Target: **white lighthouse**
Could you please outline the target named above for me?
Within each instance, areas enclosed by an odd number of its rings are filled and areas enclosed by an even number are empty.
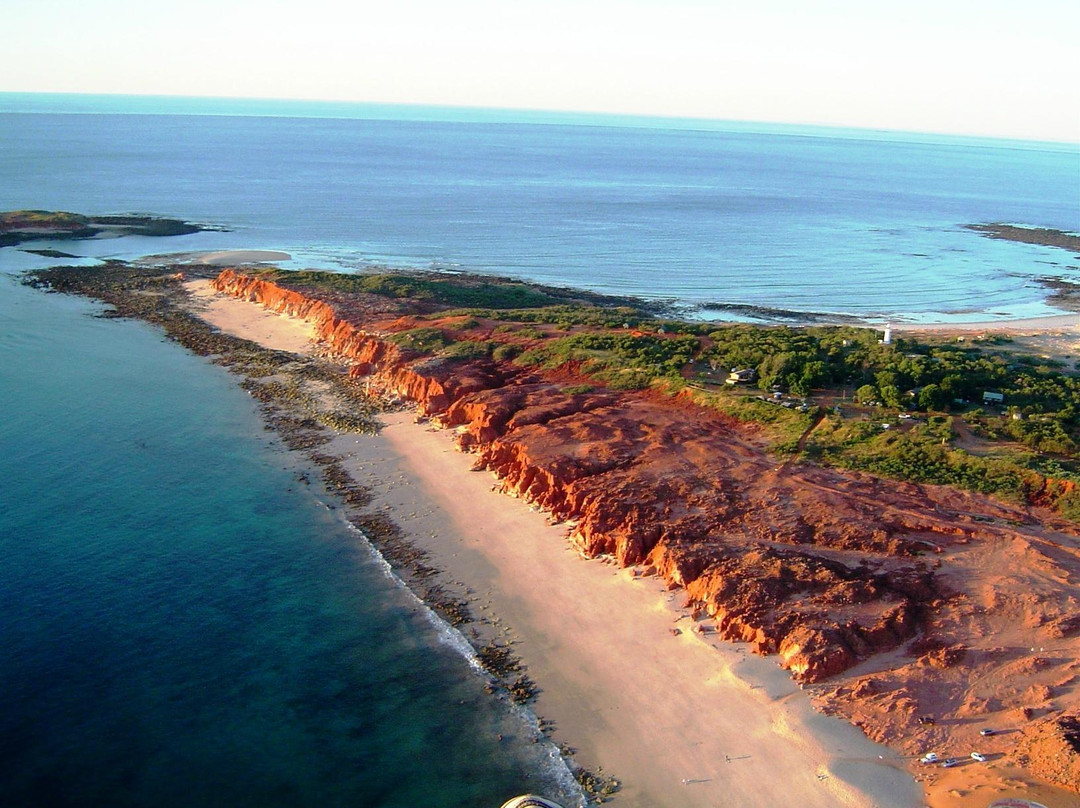
[[[884,327],[884,336],[881,344],[890,345],[891,343],[891,323],[886,323]]]

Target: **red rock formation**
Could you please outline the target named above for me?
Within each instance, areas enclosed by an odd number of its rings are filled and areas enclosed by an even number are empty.
[[[1041,720],[1025,728],[1015,753],[1018,761],[1041,779],[1066,789],[1080,792],[1080,715],[1073,714],[1053,717]]]
[[[978,566],[998,552],[1006,569],[1030,569],[1029,589],[1074,573],[1061,570],[1078,561],[1075,534],[1034,522],[1027,511],[981,496],[937,487],[895,482],[803,464],[779,464],[764,451],[754,429],[691,402],[644,392],[564,393],[565,376],[546,375],[493,360],[419,357],[399,349],[386,336],[416,326],[406,307],[380,297],[337,299],[327,290],[293,290],[227,269],[214,283],[217,289],[311,321],[328,353],[353,363],[353,371],[386,391],[416,402],[420,412],[462,429],[458,445],[476,455],[476,467],[494,471],[506,492],[524,498],[570,524],[569,539],[587,556],[610,554],[622,565],[644,564],[687,593],[691,606],[714,619],[720,635],[773,655],[801,682],[816,682],[842,673],[857,663],[922,635],[921,644],[885,673],[860,681],[861,701],[850,702],[851,688],[841,682],[823,700],[883,741],[930,731],[916,721],[922,712],[1001,703],[1003,711],[1025,706],[963,692],[958,684],[976,668],[992,670],[1017,654],[994,658],[982,638],[1015,620],[993,604],[999,587]],[[1024,612],[1048,638],[1075,636],[1077,607],[1058,587]]]

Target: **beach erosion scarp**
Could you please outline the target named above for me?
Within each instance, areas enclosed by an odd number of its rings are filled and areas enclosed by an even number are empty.
[[[228,269],[213,282],[218,291],[309,321],[327,353],[352,362],[353,372],[385,392],[415,402],[419,413],[455,430],[459,446],[473,453],[475,466],[495,472],[496,487],[544,510],[552,521],[569,522],[571,544],[587,557],[605,556],[681,593],[697,632],[747,643],[757,652],[772,655],[804,685],[829,679],[815,694],[824,709],[855,722],[870,736],[912,754],[938,740],[942,729],[923,722],[926,712],[947,710],[949,698],[962,698],[966,665],[989,668],[1016,660],[983,654],[977,643],[994,633],[969,626],[973,613],[965,597],[955,598],[957,582],[971,594],[989,585],[985,576],[959,574],[956,568],[974,564],[971,545],[1001,549],[1004,555],[1035,554],[1059,527],[1018,530],[1024,514],[997,501],[933,487],[898,484],[812,467],[779,465],[763,451],[752,429],[684,400],[662,399],[651,393],[565,392],[566,382],[493,361],[444,361],[411,357],[385,338],[385,330],[416,325],[384,301],[329,300]],[[839,675],[905,645],[907,650],[874,674],[845,679]],[[1042,624],[1054,625],[1067,617],[1067,606],[1050,598],[1039,604]],[[928,539],[955,559],[951,572],[920,557]],[[1068,664],[1048,666],[1059,679]],[[1019,708],[999,700],[999,712]]]

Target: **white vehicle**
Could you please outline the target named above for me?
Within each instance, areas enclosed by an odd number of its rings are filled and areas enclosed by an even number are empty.
[[[548,799],[534,795],[524,795],[512,799],[503,804],[502,808],[563,808],[557,803]]]
[[[987,758],[984,754],[977,752],[972,752],[970,756],[974,760],[980,762],[986,762]]]
[[[980,736],[989,736],[994,735],[996,731],[991,728],[985,728],[980,731]]]
[[[921,758],[920,762],[924,764],[931,764],[937,762],[939,758],[938,754],[934,752],[929,752]]]

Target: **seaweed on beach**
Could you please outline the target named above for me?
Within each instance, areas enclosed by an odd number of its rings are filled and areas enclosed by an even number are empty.
[[[473,622],[474,619],[467,601],[453,594],[441,583],[436,580],[440,571],[428,563],[429,555],[410,541],[397,524],[381,513],[359,513],[351,515],[349,519],[379,551],[385,560],[404,577],[409,585],[426,604],[450,625],[457,627]]]
[[[509,645],[497,641],[493,641],[477,650],[477,657],[480,664],[487,672],[498,678],[505,678],[521,670],[521,662],[514,654]]]
[[[573,775],[591,803],[602,804],[610,800],[621,788],[621,783],[616,777],[604,775],[598,771],[595,772],[582,767],[574,767]]]
[[[324,485],[327,489],[338,496],[347,506],[359,508],[368,506],[372,500],[372,495],[370,490],[358,484],[348,472],[339,458],[320,452],[311,452],[308,457],[320,468]]]

